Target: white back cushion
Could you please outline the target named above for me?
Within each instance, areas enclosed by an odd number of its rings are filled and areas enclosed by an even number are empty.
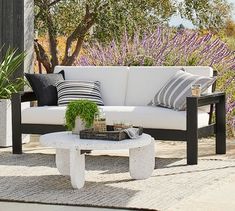
[[[184,67],[180,67],[182,68],[187,72],[192,74],[201,76],[212,77],[213,75],[213,69],[211,67],[205,66],[186,66]]]
[[[114,66],[55,66],[55,74],[62,70],[66,71],[65,72],[65,80],[91,80],[96,81],[96,80],[101,82],[101,91],[104,102],[105,105],[110,106],[108,105],[117,106],[121,105],[136,106],[145,106],[152,100],[155,95],[166,82],[174,75],[177,70],[184,68],[185,71],[196,75],[209,76],[213,76],[213,69],[209,67],[203,66],[184,66],[186,67],[178,66],[151,66],[147,67],[143,66],[134,67]]]
[[[54,72],[56,73],[62,70],[64,70],[65,74],[65,80],[83,80],[100,81],[101,85],[101,92],[103,100],[105,105],[109,106],[110,105],[123,105],[125,104],[125,100],[127,81],[128,71],[127,67],[117,66],[56,66]]]
[[[148,104],[152,100],[155,95],[160,89],[169,79],[169,78],[173,76],[177,70],[184,68],[185,71],[195,75],[212,76],[213,74],[213,69],[209,67],[193,67],[171,66],[153,66],[151,67],[130,67],[129,70],[127,90],[126,99],[126,105],[131,106],[144,106]]]

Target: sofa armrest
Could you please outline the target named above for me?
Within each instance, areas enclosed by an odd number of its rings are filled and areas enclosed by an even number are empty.
[[[210,114],[209,120],[209,124],[213,123],[212,122],[212,118],[214,106],[215,104],[215,108],[216,116],[220,115],[221,117],[221,112],[225,117],[225,93],[223,92],[212,92],[214,93],[206,94],[205,94],[199,97],[191,96],[193,97],[187,97],[187,107],[186,112],[187,110],[187,116],[192,115],[189,113],[193,112],[195,113],[198,107],[208,105],[212,106],[210,108],[209,116]],[[224,116],[223,118],[225,118]]]
[[[209,120],[209,124],[213,123],[212,122],[212,119],[214,107],[214,105],[216,105],[215,107],[222,106],[225,110],[225,93],[223,92],[212,92],[214,93],[204,94],[199,97],[191,96],[193,97],[187,97],[187,113],[194,108],[194,109],[202,106],[209,105],[210,105]]]
[[[216,154],[226,154],[226,122],[225,93],[221,92],[214,92],[214,93],[203,95],[199,97],[187,97],[187,108],[186,112],[187,116],[186,120],[187,130],[186,129],[187,148],[188,164],[196,164],[197,162],[198,150],[197,152],[198,146],[198,137],[204,137],[215,134],[216,136]],[[206,105],[211,105],[215,103],[215,121],[214,125],[209,122],[209,125],[198,129],[198,107]]]
[[[222,101],[224,101],[225,97],[225,93],[223,92],[213,92],[215,93],[205,94],[204,94],[199,97],[191,96],[193,97],[187,97],[187,109],[191,109],[190,108],[191,105],[196,103],[197,107],[199,107],[207,105],[216,104]]]
[[[22,131],[21,118],[21,103],[24,102],[28,102],[36,100],[36,97],[34,93],[32,92],[18,92],[20,93],[16,93],[12,94],[11,100],[12,108],[12,135],[13,149],[13,153],[16,154],[22,154],[22,139],[21,135]]]
[[[20,95],[20,100],[21,102],[25,102],[36,101],[37,99],[37,98],[34,92],[30,91],[25,91],[27,92],[20,92],[16,94]]]

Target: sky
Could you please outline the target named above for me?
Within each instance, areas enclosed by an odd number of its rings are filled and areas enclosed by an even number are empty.
[[[172,17],[169,24],[171,25],[169,26],[180,26],[178,25],[183,24],[185,27],[190,28],[194,28],[193,24],[189,21],[181,18],[180,16],[175,16],[173,17]],[[234,22],[235,20],[235,0],[228,0],[229,3],[233,3],[234,4],[233,15],[233,17],[232,15]]]

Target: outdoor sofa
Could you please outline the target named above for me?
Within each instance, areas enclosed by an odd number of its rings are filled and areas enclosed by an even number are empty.
[[[157,140],[167,140],[186,141],[187,145],[187,164],[197,164],[198,160],[198,138],[211,136],[215,134],[216,144],[216,154],[222,154],[226,153],[225,104],[225,94],[220,92],[211,93],[211,88],[207,89],[207,94],[199,97],[187,97],[187,107],[185,111],[178,111],[171,109],[158,106],[148,106],[155,95],[176,72],[181,69],[192,74],[204,76],[213,76],[213,69],[209,67],[201,67],[197,66],[191,67],[160,66],[146,67],[140,66],[136,67],[112,66],[91,66],[87,67],[75,66],[57,66],[54,72],[57,73],[63,69],[65,80],[86,80],[99,81],[101,84],[101,90],[102,96],[105,106],[101,106],[106,114],[107,124],[111,124],[114,122],[122,121],[130,123],[134,125],[144,127],[144,132],[151,135]],[[64,117],[66,106],[45,106],[31,107],[26,109],[21,112],[21,102],[35,101],[37,98],[33,92],[24,92],[12,95],[13,137],[13,153],[19,154],[22,153],[22,134],[45,134],[47,133],[66,130]],[[215,117],[212,118],[213,106],[215,109]]]

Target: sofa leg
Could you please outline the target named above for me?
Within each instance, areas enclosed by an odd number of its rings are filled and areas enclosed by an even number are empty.
[[[19,133],[15,131],[12,135],[13,147],[12,145],[13,149],[13,154],[20,154],[24,153],[22,151],[22,140],[21,133]]]
[[[225,154],[226,152],[226,116],[225,99],[225,95],[221,97],[220,98],[220,102],[216,104],[215,112],[216,118],[216,154]]]
[[[196,165],[198,162],[198,137],[197,132],[195,133],[188,134],[187,139],[187,164],[190,165]]]
[[[187,100],[187,129],[186,133],[187,149],[187,164],[190,165],[196,165],[198,162],[198,110],[197,105],[198,103],[197,98],[192,98],[191,100]]]
[[[13,94],[12,97],[12,133],[12,142],[13,154],[22,154],[22,142],[21,125],[21,103],[20,94]]]

